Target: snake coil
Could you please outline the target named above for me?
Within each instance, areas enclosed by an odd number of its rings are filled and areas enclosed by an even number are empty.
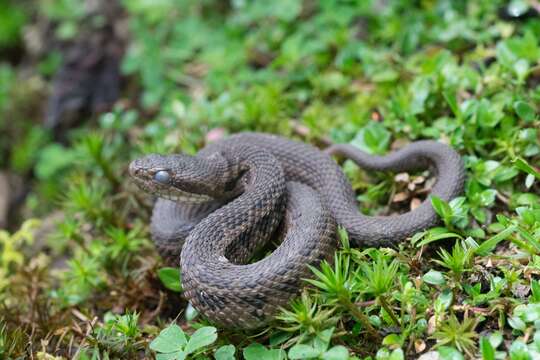
[[[446,145],[433,141],[418,141],[386,156],[371,156],[349,145],[334,145],[323,152],[313,146],[274,135],[258,133],[240,133],[208,145],[196,155],[149,155],[131,162],[130,173],[140,187],[158,197],[151,221],[152,237],[160,254],[169,262],[180,262],[185,297],[202,313],[212,321],[223,326],[239,328],[255,328],[264,324],[299,291],[302,279],[310,276],[309,266],[331,257],[337,245],[335,233],[337,223],[348,231],[353,246],[391,246],[411,235],[435,225],[438,219],[429,201],[425,201],[415,210],[396,216],[367,216],[359,213],[355,195],[349,182],[331,155],[345,156],[366,170],[403,172],[432,167],[437,178],[431,193],[447,201],[462,193],[465,174],[463,163],[458,153]],[[272,254],[252,264],[246,262],[279,231],[282,241]]]

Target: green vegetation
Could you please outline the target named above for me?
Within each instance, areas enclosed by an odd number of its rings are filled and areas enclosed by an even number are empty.
[[[9,231],[0,231],[0,358],[77,359],[149,358],[166,359],[337,359],[405,360],[433,350],[443,359],[534,359],[540,357],[540,121],[540,18],[537,1],[517,0],[422,0],[275,0],[198,0],[122,0],[131,39],[121,65],[127,89],[112,111],[90,118],[65,133],[66,142],[58,143],[42,125],[43,99],[59,53],[52,49],[31,65],[2,59],[5,49],[23,48],[23,28],[36,18],[49,20],[58,39],[76,39],[80,20],[87,15],[81,1],[51,0],[0,3],[0,169],[27,180],[31,189]],[[396,249],[355,249],[348,246],[347,234],[340,230],[342,245],[332,261],[315,270],[303,293],[266,328],[253,333],[213,327],[182,299],[177,268],[167,268],[150,243],[148,226],[152,200],[138,191],[126,174],[129,161],[147,152],[196,152],[205,142],[205,136],[215,129],[230,133],[246,130],[272,132],[318,144],[326,140],[351,143],[372,154],[382,154],[416,139],[433,138],[449,143],[463,155],[468,175],[464,195],[448,203],[435,198],[432,203],[441,218],[441,226],[415,235]],[[408,174],[365,173],[347,161],[342,165],[359,195],[361,212],[377,216],[406,210],[425,197],[432,183],[427,172]],[[526,14],[518,19],[501,15],[508,6],[513,14]]]

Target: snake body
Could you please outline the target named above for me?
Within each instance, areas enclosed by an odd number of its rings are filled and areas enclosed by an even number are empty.
[[[400,172],[432,167],[437,178],[431,193],[448,202],[462,192],[465,173],[460,155],[446,145],[433,141],[418,141],[386,156],[372,156],[346,144],[334,145],[323,152],[311,145],[268,134],[256,133],[240,133],[207,145],[196,156],[178,155],[150,155],[132,162],[130,172],[141,188],[158,196],[151,221],[151,231],[159,253],[171,262],[180,260],[184,294],[194,307],[214,322],[226,327],[255,328],[267,322],[280,306],[285,305],[298,291],[302,279],[309,276],[309,266],[331,257],[336,247],[335,229],[337,223],[346,229],[354,246],[390,246],[417,232],[436,225],[438,218],[429,201],[424,201],[418,208],[404,214],[385,217],[359,214],[355,195],[346,177],[331,155],[341,155],[351,159],[366,170]],[[279,225],[283,241],[272,254],[252,264],[248,264],[249,259],[270,240]]]

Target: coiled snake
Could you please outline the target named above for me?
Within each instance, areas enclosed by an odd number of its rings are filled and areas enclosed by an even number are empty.
[[[302,279],[311,276],[307,265],[316,265],[322,260],[331,258],[337,245],[335,232],[337,223],[346,229],[354,246],[392,246],[410,235],[436,225],[438,218],[429,201],[425,201],[415,210],[396,216],[366,216],[359,213],[354,192],[343,172],[330,155],[341,155],[349,158],[366,170],[403,172],[433,166],[437,179],[431,193],[447,201],[460,194],[464,180],[464,167],[460,156],[450,147],[434,141],[418,141],[386,156],[371,156],[349,145],[333,145],[324,152],[310,145],[273,135],[258,133],[240,133],[208,145],[195,155],[149,155],[131,162],[129,172],[140,188],[157,196],[151,223],[152,236],[159,252],[169,262],[180,263],[184,294],[194,307],[214,322],[226,327],[255,328],[267,322],[280,306],[284,306],[299,291]],[[268,242],[279,226],[283,241],[272,254],[255,263],[247,263],[256,251]]]

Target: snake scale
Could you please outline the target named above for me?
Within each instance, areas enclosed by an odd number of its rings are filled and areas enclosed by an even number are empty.
[[[268,134],[258,133],[240,133],[209,144],[195,155],[149,155],[131,162],[129,172],[140,188],[157,196],[151,222],[152,237],[160,254],[170,263],[180,262],[184,294],[194,307],[213,322],[225,327],[250,329],[263,325],[300,290],[302,279],[310,276],[309,264],[315,266],[323,260],[331,258],[337,246],[336,225],[346,228],[353,246],[391,246],[411,235],[435,225],[438,219],[429,201],[425,201],[417,208],[404,214],[392,216],[367,216],[360,213],[354,192],[346,177],[331,155],[345,156],[366,170],[403,172],[432,167],[437,179],[430,193],[448,201],[462,192],[465,174],[463,162],[458,153],[446,145],[435,141],[418,141],[385,156],[369,155],[350,145],[339,144],[322,151],[311,145]],[[283,241],[269,256],[250,264],[249,259],[277,234]]]

